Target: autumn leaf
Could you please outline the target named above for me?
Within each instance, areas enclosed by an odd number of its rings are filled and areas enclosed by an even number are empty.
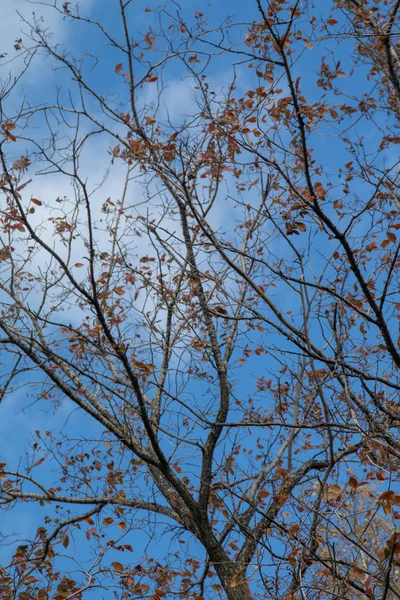
[[[114,570],[118,573],[122,573],[124,570],[123,565],[121,563],[117,562],[112,562],[112,566]]]
[[[358,486],[358,480],[354,477],[350,477],[348,483],[351,488],[356,489]]]
[[[303,222],[298,222],[298,221],[295,223],[297,227],[300,231],[305,232],[307,229],[307,227],[305,223]]]
[[[150,50],[153,50],[155,47],[155,41],[150,32],[149,32],[145,35],[144,40],[148,46],[149,51]]]
[[[11,252],[13,249],[7,246],[8,247],[1,248],[0,251],[0,262],[11,259]]]
[[[215,308],[214,306],[214,311],[221,315],[227,315],[228,313],[228,311],[222,306],[216,306]]]
[[[242,575],[245,573],[246,567],[242,567],[234,576],[231,580],[230,583],[230,587],[231,589],[235,588],[240,585],[241,585],[242,581]]]
[[[289,528],[288,532],[290,536],[290,537],[294,538],[297,533],[300,529],[300,525],[296,524],[295,524]]]
[[[114,288],[113,292],[120,296],[124,295],[126,293],[124,288],[121,286]]]
[[[116,65],[114,71],[115,69],[115,72],[119,74],[122,70],[123,69],[123,65],[124,64],[120,63]]]
[[[350,573],[352,579],[363,582],[365,582],[368,576],[362,569],[357,566],[353,566]]]
[[[337,484],[327,484],[325,488],[324,494],[326,501],[330,501],[335,500],[338,498],[342,491],[341,487]]]
[[[339,118],[339,114],[338,113],[334,108],[330,108],[330,110],[329,108],[330,114],[333,119],[337,119]]]
[[[32,585],[34,583],[38,582],[39,580],[35,577],[31,575],[24,579],[24,585]]]
[[[263,500],[269,497],[271,493],[266,490],[261,490],[258,495],[258,498],[262,500]]]

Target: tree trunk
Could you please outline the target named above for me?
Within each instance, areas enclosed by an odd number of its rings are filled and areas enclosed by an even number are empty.
[[[214,567],[218,575],[225,592],[228,600],[251,600],[253,597],[249,590],[247,585],[245,582],[245,572],[241,573],[239,572],[242,570],[229,560],[229,563],[214,563]],[[240,573],[237,579],[234,578],[237,573]]]
[[[245,570],[244,565],[234,563],[229,557],[208,526],[203,528],[200,524],[199,530],[202,532],[202,541],[208,553],[211,562],[218,576],[226,594],[227,600],[251,600],[253,597],[245,581]]]

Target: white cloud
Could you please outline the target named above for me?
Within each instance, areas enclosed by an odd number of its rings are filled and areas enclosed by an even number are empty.
[[[14,76],[22,66],[22,53],[14,48],[15,41],[21,39],[29,47],[30,26],[35,20],[44,29],[49,31],[58,44],[64,42],[67,38],[71,30],[70,21],[50,3],[40,2],[34,2],[30,0],[3,0],[1,7],[0,34],[0,55],[6,54],[0,62],[0,75],[3,79],[11,70]],[[81,0],[80,7],[88,12],[94,0]],[[40,68],[42,61],[36,61],[33,65],[35,70]]]

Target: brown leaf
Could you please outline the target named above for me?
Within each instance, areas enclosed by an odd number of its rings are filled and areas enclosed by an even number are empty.
[[[217,306],[214,308],[215,312],[216,312],[222,315],[227,315],[228,313],[228,312],[224,307],[220,306]]]
[[[266,490],[261,490],[258,495],[259,499],[265,499],[269,497],[270,495],[270,493]]]
[[[365,582],[368,576],[364,571],[357,566],[353,566],[351,570],[351,575],[352,579],[363,582]]]
[[[12,249],[8,246],[1,249],[0,250],[0,263],[1,261],[10,260],[11,258],[11,251]]]
[[[236,587],[242,583],[241,577],[245,571],[246,569],[246,567],[242,567],[234,576],[230,582],[230,588],[234,588]]]
[[[124,571],[123,565],[121,563],[117,562],[113,562],[112,565],[113,568],[116,572],[121,573]]]
[[[348,483],[351,488],[356,489],[358,486],[358,480],[354,477],[350,477]]]
[[[119,74],[122,71],[123,65],[124,64],[120,63],[115,66],[115,72]]]
[[[155,47],[154,38],[152,37],[150,32],[149,32],[145,35],[144,40],[150,49],[148,50],[153,50]]]
[[[307,228],[305,223],[303,222],[297,222],[295,223],[297,227],[300,231],[305,232]]]
[[[339,496],[340,495],[342,490],[340,486],[337,484],[330,484],[326,486],[325,491],[325,498],[327,501],[336,500]]]

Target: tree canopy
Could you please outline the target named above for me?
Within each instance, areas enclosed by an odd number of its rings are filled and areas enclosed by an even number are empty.
[[[0,65],[0,346],[1,354],[0,537],[0,596],[1,600],[138,599],[354,599],[385,600],[400,598],[399,379],[400,355],[400,161],[398,153],[400,117],[400,0],[270,0],[144,3],[127,0],[68,2],[24,2],[16,41],[2,51]]]

